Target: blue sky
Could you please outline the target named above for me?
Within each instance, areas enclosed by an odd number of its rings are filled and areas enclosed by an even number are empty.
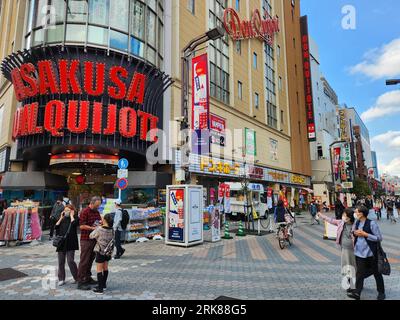
[[[400,175],[400,85],[387,87],[384,80],[391,78],[400,78],[400,0],[383,0],[379,1],[361,0],[301,0],[302,15],[308,15],[310,36],[318,43],[322,71],[338,95],[341,103],[345,103],[350,107],[355,107],[365,121],[370,133],[373,148],[377,151],[380,171],[392,174]],[[348,5],[354,6],[355,12],[355,30],[347,30],[342,27],[342,22],[346,14],[342,13],[342,8]]]

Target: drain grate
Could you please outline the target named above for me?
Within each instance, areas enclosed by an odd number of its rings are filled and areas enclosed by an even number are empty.
[[[11,268],[6,268],[4,269],[0,269],[0,282],[3,281],[11,280],[20,278],[27,277],[28,275]]]

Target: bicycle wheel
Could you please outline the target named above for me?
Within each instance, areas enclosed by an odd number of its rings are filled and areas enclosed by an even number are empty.
[[[278,233],[278,237],[279,247],[283,250],[285,247],[285,237],[284,233],[282,229],[280,229]]]
[[[265,211],[265,216],[263,217],[258,218],[260,219],[260,224],[263,229],[268,230],[269,230],[269,229],[271,222],[271,218],[272,218],[268,211],[266,213]]]

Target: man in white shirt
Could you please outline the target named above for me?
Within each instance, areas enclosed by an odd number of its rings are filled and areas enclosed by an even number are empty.
[[[124,254],[125,250],[125,249],[122,248],[121,243],[121,239],[124,232],[124,231],[121,225],[123,215],[123,211],[121,205],[121,200],[117,200],[116,202],[115,200],[115,206],[116,210],[114,218],[114,222],[113,226],[115,234],[115,246],[117,251],[115,257],[114,255],[114,259],[120,259],[123,254]]]

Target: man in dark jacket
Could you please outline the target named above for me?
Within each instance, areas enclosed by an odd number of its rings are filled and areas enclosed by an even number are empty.
[[[337,220],[340,220],[342,217],[343,213],[345,209],[344,205],[342,203],[338,197],[335,203],[335,216]]]
[[[64,205],[62,201],[62,197],[59,197],[53,207],[50,216],[50,235],[49,239],[50,241],[53,239],[54,229],[57,222],[59,220],[64,209]]]

